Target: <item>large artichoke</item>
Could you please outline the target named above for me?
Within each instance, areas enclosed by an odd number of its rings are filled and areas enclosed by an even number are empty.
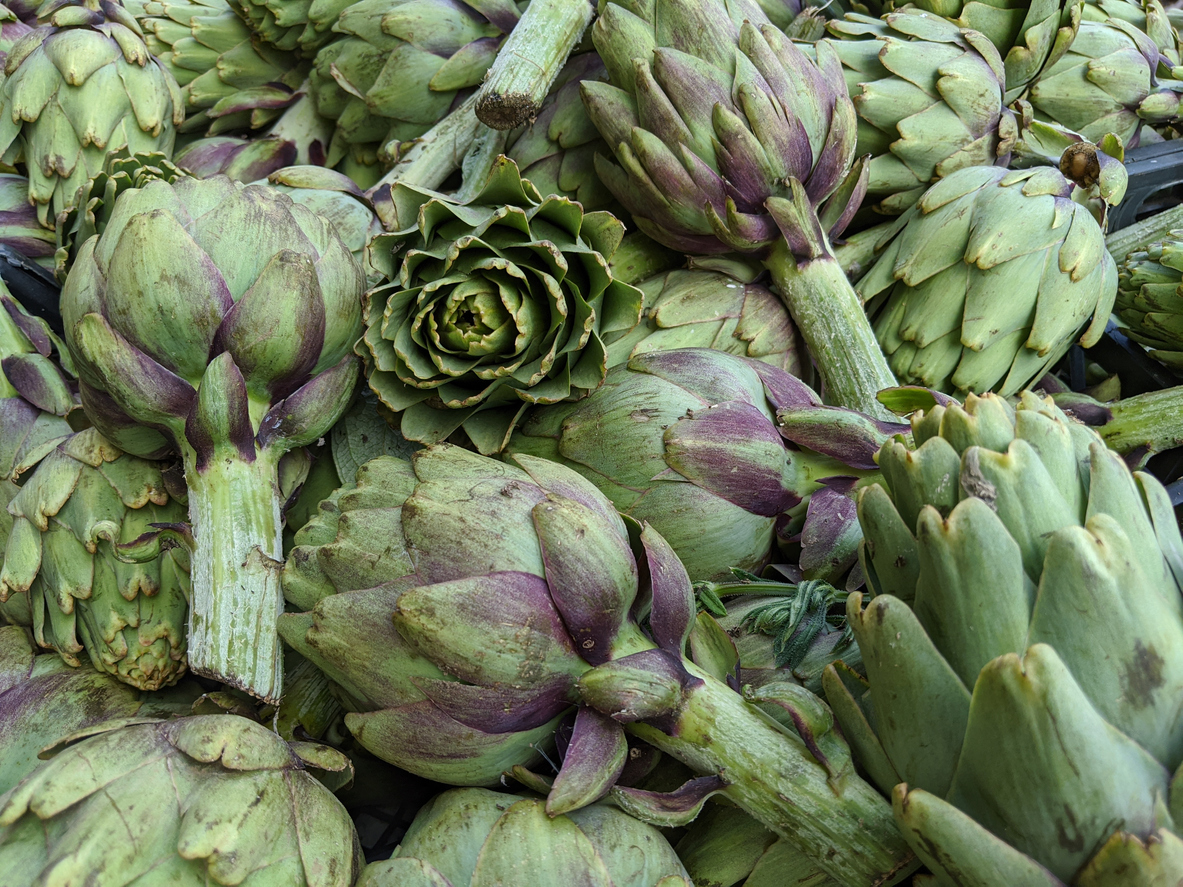
[[[965,166],[1005,165],[1018,127],[1013,113],[1004,105],[1004,66],[995,46],[981,34],[936,17],[894,12],[879,19],[854,15],[829,23],[829,31],[842,38],[831,43],[843,66],[847,86],[859,119],[856,153],[871,155],[867,192],[881,212],[898,214],[914,203],[933,181]]]
[[[285,451],[310,444],[326,433],[349,403],[360,364],[350,351],[360,333],[362,269],[328,221],[269,187],[239,185],[222,176],[204,180],[183,177],[171,184],[159,180],[123,193],[102,235],[83,244],[62,293],[62,311],[69,346],[80,370],[83,403],[96,428],[123,450],[149,459],[179,453],[185,469],[191,530],[193,592],[189,636],[190,668],[271,700],[281,693],[280,648],[274,624],[283,604],[275,562],[282,558],[278,463]]]
[[[362,865],[360,847],[348,812],[311,771],[348,772],[350,761],[334,749],[305,742],[289,744],[259,724],[240,716],[217,714],[166,721],[120,720],[79,732],[56,746],[55,754],[0,799],[0,870],[10,887],[28,887],[50,883],[166,884],[178,887],[296,884],[312,887],[351,887]]]
[[[54,0],[40,9],[42,25],[18,41],[8,54],[0,97],[0,156],[6,164],[22,158],[29,174],[29,199],[37,206],[40,223],[51,228],[58,213],[71,206],[81,185],[101,172],[107,154],[126,148],[130,154],[158,151],[171,154],[178,125],[184,120],[184,106],[177,83],[162,63],[150,54],[135,18],[115,0]]]
[[[343,492],[327,509],[336,519],[306,524],[284,570],[289,601],[312,612],[281,616],[283,638],[336,681],[351,713],[345,722],[364,746],[406,770],[464,784],[490,784],[508,767],[533,758],[561,720],[575,715],[559,771],[548,791],[547,812],[554,816],[586,806],[610,793],[625,810],[683,822],[709,792],[721,790],[845,884],[895,883],[911,863],[878,803],[868,803],[866,787],[849,768],[849,754],[840,738],[829,734],[817,700],[800,688],[790,707],[807,711],[800,723],[808,742],[823,734],[822,746],[799,744],[724,683],[682,658],[694,611],[689,579],[671,549],[651,527],[625,523],[601,494],[577,473],[547,460],[521,455],[512,466],[446,445],[416,452],[411,464],[383,457],[361,467],[356,490]],[[708,776],[689,784],[681,798],[660,799],[617,785],[630,752],[622,726]],[[635,601],[648,611],[652,637],[643,634],[632,612]]]
[[[491,887],[511,881],[519,887],[547,887],[572,883],[594,887],[687,887],[686,870],[660,831],[604,803],[551,818],[547,816],[544,800],[527,796],[499,793],[476,787],[444,791],[419,810],[392,859],[371,864],[363,872],[357,887],[405,887],[445,883],[454,887]]]
[[[815,45],[816,64],[774,27],[756,4],[718,0],[623,0],[605,5],[593,28],[593,38],[610,76],[610,84],[586,80],[582,86],[587,111],[615,155],[615,162],[596,156],[599,176],[644,232],[658,242],[683,252],[715,254],[738,250],[763,260],[817,362],[830,401],[887,418],[874,394],[894,383],[859,301],[834,258],[829,238],[843,232],[866,190],[866,165],[855,161],[856,119],[835,50],[825,40]]]
[[[1039,114],[1078,133],[1090,141],[1097,141],[1107,133],[1115,133],[1128,148],[1139,144],[1143,125],[1163,125],[1177,120],[1183,83],[1159,77],[1161,71],[1169,74],[1169,64],[1162,51],[1147,35],[1125,20],[1083,21],[1067,53],[1043,71],[1031,86],[1027,98]]]
[[[607,263],[623,238],[623,225],[607,212],[584,213],[579,204],[554,194],[543,198],[510,161],[502,157],[474,197],[460,204],[439,193],[396,182],[391,193],[396,215],[392,233],[374,240],[371,259],[389,282],[365,294],[365,342],[369,385],[387,407],[401,414],[401,432],[410,440],[436,443],[461,428],[483,453],[501,450],[518,419],[531,403],[551,403],[585,396],[602,384],[606,368],[605,338],[631,330],[639,320],[642,292],[613,278]]]
[[[1129,336],[1147,347],[1151,356],[1173,368],[1183,368],[1183,230],[1171,232],[1168,238],[1151,244],[1129,255],[1119,270],[1119,281],[1115,309],[1123,324],[1123,329]]]
[[[135,541],[155,525],[184,522],[186,507],[168,495],[159,465],[121,452],[92,428],[76,433],[45,457],[7,507],[14,520],[0,573],[0,599],[16,593],[28,593],[34,634],[39,645],[57,650],[66,662],[77,667],[84,651],[96,668],[140,689],[155,690],[174,683],[185,673],[186,625],[189,594],[188,553],[172,549],[141,565],[120,562],[116,546]]]
[[[884,791],[894,791],[896,817],[908,840],[943,882],[979,887],[1001,884],[1075,885],[1175,883],[1183,874],[1183,844],[1175,832],[1181,811],[1176,771],[1183,759],[1183,619],[1183,543],[1167,493],[1153,476],[1131,472],[1095,433],[1045,400],[1026,392],[1016,407],[994,394],[936,406],[912,416],[913,446],[897,438],[880,451],[881,480],[862,491],[858,512],[866,538],[862,554],[871,601],[856,592],[848,601],[848,616],[862,653],[870,688],[832,668],[824,676],[828,698],[863,764]],[[1126,879],[1106,880],[1124,866]]]
[[[869,272],[856,285],[873,315],[876,334],[899,380],[946,391],[1016,393],[1061,358],[1077,337],[1087,348],[1102,336],[1115,297],[1117,274],[1099,225],[1084,205],[1072,201],[1073,185],[1057,170],[1047,167],[1012,172],[996,167],[973,167],[954,172],[931,187],[882,239],[889,242]]]
[[[494,58],[504,35],[514,27],[520,13],[510,0],[363,0],[346,7],[332,28],[339,36],[318,51],[309,87],[319,113],[337,122],[326,162],[334,167],[351,155],[389,158],[386,145],[413,139],[423,134],[455,105],[460,91],[478,85]]]
[[[760,362],[704,348],[643,353],[610,370],[603,386],[587,398],[568,404],[540,405],[527,414],[507,450],[555,460],[580,473],[605,494],[622,513],[651,524],[675,550],[694,581],[730,576],[731,567],[755,572],[774,559],[778,527],[786,537],[802,530],[810,507],[816,520],[820,511],[836,521],[835,510],[853,524],[854,514],[848,496],[857,476],[874,469],[873,454],[896,426],[880,424],[850,410],[823,406],[816,394],[799,380]],[[855,549],[849,542],[836,563],[830,564],[830,550],[809,554],[811,568],[843,571],[850,567]],[[810,497],[823,489],[816,503]]]
[[[211,134],[259,129],[269,124],[294,100],[312,65],[293,54],[261,43],[226,0],[123,0],[144,30],[149,50],[167,67],[180,85],[187,115],[181,132],[207,131]]]

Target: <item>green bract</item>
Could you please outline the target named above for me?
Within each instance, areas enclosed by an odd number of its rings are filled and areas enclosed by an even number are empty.
[[[123,0],[144,31],[149,49],[167,68],[180,85],[187,115],[181,132],[207,131],[211,134],[261,128],[273,120],[295,100],[311,66],[294,55],[261,43],[226,0]]]
[[[335,39],[333,27],[342,11],[350,5],[349,0],[235,0],[235,5],[256,35],[266,43],[285,51],[290,51],[309,56],[314,55],[318,47]]]
[[[560,884],[577,884],[583,887],[687,887],[686,870],[660,831],[609,805],[598,804],[552,818],[547,815],[543,799],[473,788],[449,790],[435,797],[419,811],[391,860],[370,864],[363,872],[357,887],[493,887],[511,882],[519,887],[553,887]]]
[[[351,765],[340,751],[306,742],[288,744],[255,721],[221,713],[160,722],[134,718],[84,730],[57,744],[56,754],[0,798],[0,866],[8,886],[21,887],[53,883],[165,884],[183,887],[295,884],[311,887],[352,887],[363,860],[348,812],[309,770],[348,771]]]
[[[361,363],[349,352],[360,333],[362,270],[327,220],[269,187],[240,185],[222,177],[155,182],[122,193],[103,233],[83,244],[62,293],[62,312],[70,348],[79,366],[83,404],[96,427],[122,450],[147,458],[179,453],[185,470],[193,554],[193,594],[189,639],[190,668],[272,700],[280,695],[280,648],[274,625],[282,604],[276,563],[282,558],[278,462],[286,451],[311,444],[327,432],[349,403]]]
[[[0,155],[6,164],[23,158],[29,174],[29,200],[37,205],[40,222],[48,228],[58,213],[70,207],[81,185],[101,172],[107,154],[126,148],[131,153],[160,151],[171,154],[177,128],[185,117],[178,84],[164,66],[150,54],[135,18],[115,0],[54,0],[40,10],[42,25],[19,40],[8,53],[0,96]]]
[[[372,260],[390,282],[368,292],[365,305],[367,371],[370,387],[389,408],[401,414],[401,430],[409,440],[439,442],[461,427],[483,453],[500,451],[519,417],[531,403],[552,403],[586,396],[603,382],[606,369],[605,338],[628,331],[639,321],[642,292],[613,278],[607,263],[623,238],[624,226],[608,212],[584,213],[579,204],[554,194],[543,198],[508,159],[501,158],[475,197],[459,204],[441,194],[396,182],[391,193],[395,214],[394,233],[374,239]]]
[[[881,211],[896,215],[914,203],[933,181],[966,166],[990,166],[1005,161],[1017,132],[1015,117],[1003,102],[1005,73],[997,49],[979,32],[961,28],[943,19],[900,12],[886,16],[881,20],[853,14],[829,24],[829,31],[842,38],[831,43],[842,64],[847,86],[859,119],[856,153],[871,155],[867,193]]]
[[[1129,255],[1119,271],[1119,282],[1115,308],[1129,336],[1149,348],[1152,356],[1172,367],[1183,368],[1183,231],[1173,231],[1168,239],[1154,243]]]
[[[45,266],[52,266],[55,246],[55,233],[40,224],[36,207],[29,203],[29,180],[24,176],[0,173],[0,243]]]
[[[856,286],[874,317],[875,332],[899,380],[945,391],[1016,393],[1061,358],[1076,338],[1087,348],[1101,339],[1115,295],[1117,274],[1099,225],[1085,206],[1071,200],[1073,185],[1057,170],[1045,167],[1012,172],[996,167],[972,167],[952,173],[930,188],[881,239],[886,245],[875,264]]]
[[[39,645],[57,650],[66,662],[77,667],[83,650],[95,667],[143,690],[155,690],[176,682],[185,673],[185,629],[189,595],[188,558],[184,551],[170,550],[143,564],[121,563],[116,547],[152,531],[152,524],[175,524],[185,520],[185,506],[168,496],[158,464],[122,453],[91,428],[73,435],[40,462],[7,508],[14,519],[0,575],[0,597],[28,593],[34,634]]]
[[[869,690],[852,673],[826,670],[826,695],[862,763],[884,791],[894,790],[896,818],[915,850],[943,881],[978,887],[999,884],[1077,885],[1173,883],[1183,872],[1176,829],[1183,809],[1173,773],[1183,760],[1183,600],[1183,543],[1168,496],[1157,479],[1130,470],[1096,433],[1039,397],[1025,392],[1016,407],[994,394],[919,412],[912,419],[914,447],[896,438],[880,451],[881,481],[862,490],[858,513],[865,535],[862,559],[872,600],[852,593],[847,610],[866,668]],[[1125,866],[1132,872],[1128,880],[1107,881],[1103,873]]]

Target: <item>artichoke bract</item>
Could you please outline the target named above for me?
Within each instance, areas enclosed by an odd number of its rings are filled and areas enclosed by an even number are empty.
[[[624,0],[606,5],[593,26],[594,43],[610,74],[610,84],[587,80],[581,85],[587,111],[614,154],[615,162],[597,155],[596,168],[603,182],[634,219],[639,229],[663,245],[686,253],[715,254],[737,251],[757,257],[767,266],[819,368],[829,401],[889,419],[875,397],[878,390],[895,384],[858,299],[834,257],[829,239],[842,233],[867,192],[867,169],[855,156],[857,120],[834,49],[824,40],[815,45],[816,64],[770,22],[757,4],[716,0]]]
[[[1183,600],[1183,542],[1168,495],[1156,478],[1129,469],[1095,432],[1062,412],[1048,399],[1024,392],[1016,406],[993,394],[935,406],[912,415],[913,445],[896,438],[880,450],[881,480],[863,489],[858,506],[866,541],[861,552],[871,599],[854,592],[847,601],[849,621],[860,647],[870,689],[850,672],[829,668],[824,678],[828,700],[864,766],[886,793],[894,790],[896,820],[917,852],[939,876],[976,887],[995,884],[1174,883],[1183,873],[1180,863],[1178,767],[1183,760]],[[1124,866],[1136,873],[1124,881],[1106,881],[1103,873]]]
[[[952,173],[931,187],[881,238],[885,246],[875,264],[855,285],[873,315],[876,334],[899,380],[945,391],[1016,393],[1060,359],[1077,337],[1085,348],[1097,343],[1104,331],[1117,289],[1117,269],[1105,246],[1103,231],[1086,206],[1072,200],[1073,183],[1049,166],[1013,172],[996,167],[972,167]]]
[[[547,796],[545,812],[553,818],[607,797],[631,814],[666,824],[688,822],[708,795],[720,791],[780,834],[843,885],[895,884],[913,864],[880,798],[853,772],[844,742],[827,730],[818,700],[803,689],[787,703],[800,714],[804,740],[798,742],[717,677],[683,658],[695,611],[689,578],[673,551],[653,528],[620,516],[604,496],[576,472],[545,459],[519,454],[511,465],[444,444],[416,452],[410,464],[385,456],[361,466],[356,490],[343,492],[323,510],[336,516],[304,526],[285,568],[285,590],[292,604],[312,610],[280,616],[282,637],[332,679],[349,709],[345,722],[361,744],[383,759],[418,774],[461,784],[492,785],[506,769]],[[618,785],[630,752],[625,730],[704,774],[670,798]],[[554,784],[522,770],[565,719],[571,724]],[[650,634],[643,633],[637,618],[647,611]]]
[[[288,743],[264,727],[241,716],[217,714],[158,721],[142,718],[114,721],[76,733],[56,745],[53,755],[0,799],[0,867],[9,886],[24,887],[48,883],[77,883],[104,877],[112,884],[163,883],[180,886],[298,884],[310,887],[351,887],[362,865],[360,846],[347,811],[311,771],[349,772],[351,765],[343,753],[308,742]]]
[[[461,427],[482,453],[499,452],[522,413],[532,404],[583,398],[602,384],[606,370],[606,337],[633,329],[641,315],[642,293],[613,277],[608,263],[623,238],[624,226],[608,212],[585,213],[579,204],[558,195],[543,196],[502,156],[474,197],[460,204],[436,192],[396,182],[392,188],[393,233],[375,238],[370,259],[389,281],[365,294],[365,343],[368,384],[386,406],[401,415],[401,431],[408,439],[428,443],[442,441]]]
[[[869,154],[867,194],[880,212],[895,215],[914,203],[933,181],[966,166],[1005,165],[1019,126],[1004,101],[1005,75],[997,48],[980,32],[961,28],[941,18],[900,12],[884,16],[882,20],[854,14],[828,24],[829,31],[841,39],[832,41],[832,48],[842,62],[847,87],[859,119],[856,153]]]
[[[818,522],[835,521],[832,539],[855,522],[848,497],[859,476],[875,469],[873,457],[881,443],[903,426],[877,422],[854,411],[824,406],[814,392],[796,378],[760,362],[705,348],[645,352],[610,370],[601,389],[575,403],[534,407],[512,438],[507,451],[543,457],[569,466],[602,491],[622,513],[651,524],[675,550],[694,581],[727,578],[732,568],[756,572],[773,559],[779,528],[785,536],[804,531],[811,518]],[[823,544],[824,553],[809,553],[809,568],[850,568],[853,547],[836,564],[829,564],[831,551]]]
[[[362,269],[327,220],[268,187],[239,185],[222,177],[154,182],[121,195],[103,233],[83,244],[62,292],[62,311],[69,347],[78,365],[84,408],[102,434],[125,451],[148,459],[180,454],[187,484],[192,552],[192,593],[189,632],[190,668],[272,701],[281,695],[281,648],[274,625],[283,603],[278,574],[282,552],[278,463],[285,451],[310,444],[327,432],[349,403],[361,363],[350,351],[361,331]]]
[[[7,508],[14,519],[0,574],[0,597],[6,601],[13,593],[29,594],[34,636],[41,646],[57,650],[66,662],[77,667],[85,653],[96,668],[142,690],[155,690],[174,683],[186,672],[185,638],[189,593],[188,560],[185,551],[168,549],[146,563],[129,564],[119,561],[118,546],[135,541],[158,524],[176,524],[185,521],[186,507],[168,495],[159,465],[121,452],[91,428],[72,435],[39,463]]]
[[[81,185],[102,171],[107,154],[126,148],[130,154],[159,151],[171,155],[177,128],[184,119],[184,106],[176,80],[149,51],[134,17],[115,0],[55,0],[40,9],[42,25],[18,41],[8,54],[0,94],[0,157],[6,164],[22,158],[29,174],[29,199],[37,206],[40,222],[48,228],[59,213],[71,206]]]
[[[592,887],[689,887],[685,869],[660,831],[606,804],[594,805],[553,818],[547,816],[543,799],[495,792],[480,787],[444,791],[419,810],[392,859],[367,865],[358,882],[358,887],[414,887],[446,884],[452,887],[491,887],[509,882],[525,887],[552,887],[559,884],[577,884]]]
[[[29,182],[26,177],[13,174],[0,174],[0,243],[45,266],[52,265],[55,246],[55,233],[39,223],[37,210],[28,200]]]
[[[1120,268],[1115,310],[1123,323],[1123,331],[1131,338],[1147,347],[1151,356],[1171,367],[1183,369],[1183,230],[1171,232],[1169,237],[1130,254]]]

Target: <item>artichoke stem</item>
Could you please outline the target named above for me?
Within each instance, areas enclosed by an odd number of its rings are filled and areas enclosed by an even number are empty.
[[[877,400],[877,392],[898,384],[888,365],[860,301],[838,261],[831,256],[821,256],[799,264],[785,241],[780,239],[763,262],[771,273],[773,281],[803,337],[824,382],[824,397],[829,403],[861,411],[877,419],[893,421],[897,418]]]
[[[1183,205],[1170,208],[1110,234],[1106,238],[1106,246],[1112,257],[1119,266],[1125,263],[1130,254],[1158,241],[1165,239],[1172,230],[1183,228]]]
[[[594,4],[585,0],[533,0],[506,40],[489,70],[477,96],[476,115],[484,123],[495,130],[509,130],[526,123],[536,117],[551,86],[590,22],[594,11]]]
[[[220,446],[206,465],[199,469],[191,451],[185,453],[185,471],[194,547],[191,563],[192,598],[189,621],[189,666],[193,672],[219,680],[269,702],[277,702],[282,694],[282,648],[276,624],[284,605],[280,577],[282,562],[282,531],[277,466],[279,454],[264,448],[252,463]]]
[[[703,683],[688,689],[672,729],[667,732],[640,721],[626,728],[646,742],[700,772],[720,775],[729,784],[724,793],[744,810],[791,843],[843,887],[886,887],[901,881],[919,865],[895,823],[890,803],[852,771],[847,773],[839,791],[832,788],[825,768],[810,755],[805,745],[723,683],[684,663]]]
[[[1137,395],[1106,404],[1112,416],[1103,426],[1096,429],[1109,447],[1124,456],[1144,448],[1149,455],[1183,445],[1183,385]]]
[[[460,166],[472,145],[484,127],[475,114],[476,95],[469,97],[427,132],[414,141],[409,150],[401,154],[399,161],[367,192],[374,195],[383,187],[399,182],[428,189],[437,189]]]

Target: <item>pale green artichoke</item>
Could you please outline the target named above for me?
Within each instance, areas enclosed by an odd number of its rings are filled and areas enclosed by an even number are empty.
[[[29,178],[29,200],[37,206],[40,223],[49,228],[58,214],[72,206],[78,192],[88,179],[101,173],[107,155],[125,148],[130,154],[159,151],[171,155],[177,128],[184,119],[184,106],[176,80],[149,51],[134,17],[115,0],[54,0],[40,9],[42,24],[15,44],[7,57],[4,82],[0,88],[0,156],[6,164],[23,159]]]
[[[511,882],[519,887],[552,887],[559,884],[577,884],[589,887],[689,887],[685,869],[661,832],[609,805],[598,804],[552,818],[547,815],[543,799],[474,788],[448,790],[434,798],[418,812],[392,859],[368,865],[356,887],[493,887]]]
[[[308,742],[287,743],[258,723],[226,713],[159,721],[137,718],[115,721],[77,733],[57,745],[53,755],[0,799],[0,870],[11,887],[57,883],[162,884],[178,887],[299,885],[309,887],[352,887],[363,862],[349,813],[313,773],[348,774],[350,762],[338,751]]]
[[[1183,368],[1183,230],[1172,232],[1167,239],[1150,244],[1128,256],[1119,271],[1119,282],[1115,310],[1122,322],[1124,333],[1148,348],[1151,356],[1176,369]]]
[[[1098,223],[1085,206],[1072,200],[1073,185],[1056,169],[1044,167],[1012,172],[996,167],[973,167],[953,172],[931,187],[881,239],[882,253],[855,287],[868,302],[878,340],[899,380],[945,391],[1017,393],[1060,359],[1076,339],[1087,348],[1102,336],[1117,291],[1117,272]]]
[[[913,445],[896,438],[880,451],[881,480],[861,492],[858,515],[866,537],[861,554],[871,599],[854,592],[847,603],[849,620],[859,644],[869,686],[849,671],[832,668],[825,675],[826,696],[862,764],[885,792],[894,792],[896,819],[911,845],[943,883],[982,887],[1005,884],[1048,885],[1172,884],[1183,878],[1183,842],[1176,834],[1183,810],[1177,769],[1183,761],[1183,600],[1183,541],[1167,494],[1157,479],[1128,469],[1095,432],[1064,414],[1048,400],[1025,392],[1016,407],[994,394],[931,407],[912,415]]]

